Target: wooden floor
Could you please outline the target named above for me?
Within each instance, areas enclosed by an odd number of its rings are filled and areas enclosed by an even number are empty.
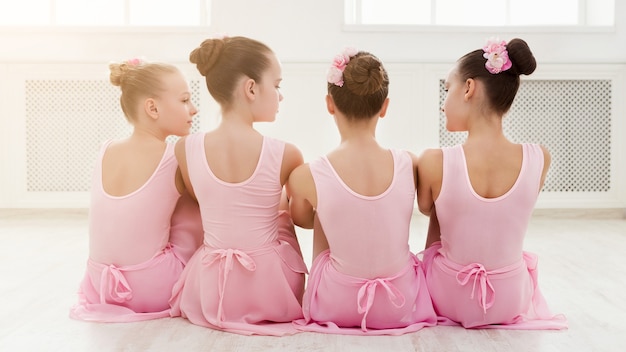
[[[426,328],[418,332],[394,337],[359,337],[303,333],[286,337],[246,337],[195,326],[182,319],[163,319],[140,323],[110,324],[88,323],[71,320],[68,316],[68,309],[76,300],[75,292],[84,271],[87,252],[87,212],[83,210],[0,210],[0,351],[482,351],[626,351],[626,222],[623,210],[597,211],[537,211],[531,223],[525,249],[539,254],[539,278],[541,288],[553,312],[566,314],[570,328],[564,331],[467,330],[453,327],[438,327]],[[411,246],[413,250],[422,249],[427,221],[420,215],[416,215],[412,224]],[[299,236],[310,264],[310,232],[300,231]]]

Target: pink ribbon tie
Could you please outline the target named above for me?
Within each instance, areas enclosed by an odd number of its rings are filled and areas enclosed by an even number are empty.
[[[101,273],[100,292],[100,303],[105,304],[110,302],[106,301],[112,301],[118,303],[122,303],[132,299],[132,290],[123,273],[114,265],[108,265],[103,268]]]
[[[384,288],[387,293],[388,297],[395,307],[399,308],[405,305],[405,298],[399,290],[390,282],[384,279],[372,279],[374,280],[369,280],[362,285],[358,292],[357,298],[358,312],[360,314],[364,314],[361,323],[361,328],[363,332],[367,331],[366,319],[370,309],[374,301],[376,289],[379,285]]]
[[[214,249],[204,255],[202,262],[204,265],[209,266],[219,259],[219,298],[218,311],[217,315],[222,323],[225,319],[223,308],[223,303],[225,288],[228,278],[229,272],[233,270],[235,259],[248,271],[256,271],[256,265],[253,259],[246,253],[240,250],[230,248],[228,249]]]
[[[466,285],[473,275],[473,284],[470,299],[474,299],[477,281],[479,285],[480,296],[478,298],[479,306],[483,308],[483,312],[486,314],[487,309],[493,306],[495,299],[495,290],[490,281],[486,269],[481,264],[473,263],[462,268],[456,275],[457,282],[461,285]]]

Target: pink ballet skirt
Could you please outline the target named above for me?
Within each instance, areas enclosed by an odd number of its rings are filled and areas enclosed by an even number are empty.
[[[417,258],[411,254],[408,264],[399,272],[391,276],[372,279],[359,278],[342,273],[333,267],[330,256],[330,251],[326,250],[318,255],[314,262],[303,300],[304,319],[294,320],[294,325],[302,331],[351,335],[399,335],[417,331],[425,327],[436,325],[437,321],[426,286],[424,275]]]
[[[436,242],[422,252],[427,284],[436,311],[439,316],[439,325],[460,325],[466,328],[486,328],[532,330],[557,330],[567,328],[567,322],[563,314],[553,315],[550,311],[545,300],[538,287],[537,272],[537,255],[523,251],[523,257],[518,263],[494,270],[487,270],[480,264],[459,265],[447,259],[439,253],[441,242]]]
[[[176,256],[170,245],[151,259],[143,263],[125,266],[106,265],[88,260],[86,274],[80,285],[78,295],[78,303],[70,309],[70,318],[88,321],[103,322],[133,322],[168,317],[170,314],[168,302],[171,296],[171,288],[181,275],[184,266],[180,258]]]
[[[293,334],[297,332],[291,321],[302,317],[301,299],[304,289],[304,276],[307,270],[298,245],[292,221],[287,212],[281,210],[278,219],[278,239],[264,246],[251,249],[217,248],[205,243],[192,257],[173,290],[171,315],[186,318],[194,324],[215,329],[246,335],[266,335],[279,336]]]

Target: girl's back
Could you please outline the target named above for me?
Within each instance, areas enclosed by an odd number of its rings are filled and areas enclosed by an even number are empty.
[[[518,144],[507,143],[503,145],[493,146],[476,146],[471,144],[467,144],[463,146],[468,172],[468,176],[474,191],[483,198],[495,198],[504,194],[509,191],[517,179],[521,169],[522,163],[522,145]]]
[[[340,178],[350,189],[359,194],[365,196],[375,196],[381,194],[389,188],[393,179],[394,173],[394,159],[392,153],[386,149],[378,148],[374,151],[365,152],[359,148],[342,148],[334,151],[328,155],[328,159]]]
[[[373,153],[362,153],[368,157],[357,156],[358,152],[339,151],[311,163],[311,171],[315,182],[318,195],[317,214],[327,240],[331,249],[330,255],[337,270],[353,276],[367,278],[383,277],[396,273],[406,264],[409,254],[408,241],[409,225],[414,203],[415,191],[411,159],[408,153],[381,149]],[[355,157],[350,159],[344,157]]]
[[[187,137],[184,142],[189,180],[199,204],[204,231],[204,244],[190,260],[174,290],[171,302],[173,315],[185,317],[195,324],[245,334],[258,334],[281,335],[296,332],[289,322],[300,317],[302,313],[300,304],[304,283],[305,265],[295,239],[295,231],[288,213],[279,209],[283,187],[280,178],[285,142],[263,136],[253,171],[249,166],[254,158],[254,148],[245,153],[227,148],[222,152],[231,157],[237,153],[250,163],[227,166],[227,159],[208,153],[205,140],[210,140],[215,135],[198,133]],[[284,324],[268,324],[268,322],[280,322]]]
[[[146,183],[156,170],[164,156],[166,144],[162,143],[156,143],[152,144],[146,143],[139,143],[128,140],[114,142],[109,145],[104,154],[102,161],[102,185],[105,192],[110,195],[119,197],[127,195],[137,190]]]
[[[519,261],[522,256],[523,241],[531,214],[538,195],[544,162],[542,150],[538,145],[527,144],[523,146],[523,156],[516,175],[511,171],[518,165],[503,166],[499,174],[484,176],[493,179],[495,184],[502,187],[490,197],[485,197],[476,190],[477,185],[472,183],[472,165],[462,145],[443,149],[443,175],[441,191],[436,201],[437,217],[441,231],[442,248],[440,252],[449,259],[459,264],[464,265],[476,262],[488,269],[496,269]],[[511,185],[505,177],[508,173],[515,178]],[[485,186],[485,181],[481,180],[477,186]]]
[[[251,130],[225,131],[223,129],[206,133],[204,139],[205,159],[213,174],[219,179],[228,183],[241,183],[250,178],[259,164],[264,142],[264,137],[255,131]]]
[[[239,151],[232,145],[220,143],[224,136],[200,133],[186,137],[186,152],[189,177],[201,210],[205,234],[205,244],[220,248],[233,248],[249,249],[259,247],[274,241],[277,235],[277,222],[282,187],[280,175],[285,142],[261,136],[259,147],[245,141]],[[231,160],[243,160],[235,163]],[[242,159],[231,159],[239,156]]]
[[[92,188],[90,212],[90,258],[97,262],[118,265],[127,265],[140,263],[150,259],[167,245],[170,235],[170,219],[180,195],[174,181],[177,165],[173,145],[163,145],[164,149],[156,148],[142,148],[146,158],[142,159],[136,149],[113,143],[104,145],[101,153],[103,157],[101,162],[97,165]],[[149,216],[153,221],[144,221]],[[114,159],[120,155],[121,160]]]

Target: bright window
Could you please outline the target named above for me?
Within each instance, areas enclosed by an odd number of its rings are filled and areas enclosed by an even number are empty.
[[[614,14],[615,0],[433,0],[344,0],[345,6],[345,24],[368,25],[426,25],[449,26],[613,26],[615,21]]]
[[[11,26],[205,26],[209,24],[209,16],[210,0],[179,0],[175,1],[167,0],[13,0],[13,1],[0,1],[0,25]]]
[[[19,1],[4,1],[0,2],[0,24],[5,25],[38,25],[50,23],[52,11],[51,1],[47,0],[23,0]]]
[[[122,11],[124,4],[124,0],[91,0],[87,1],[75,0],[54,0],[54,13],[53,20],[55,25],[79,25],[81,26],[92,25],[96,26],[101,25],[112,25],[116,26],[124,24],[124,12]]]
[[[203,22],[202,16],[200,16],[202,8],[208,9],[208,0],[179,0],[175,1],[151,0],[129,0],[130,9],[129,14],[131,25],[140,25],[155,26],[159,25],[170,26],[183,26],[208,24]]]

